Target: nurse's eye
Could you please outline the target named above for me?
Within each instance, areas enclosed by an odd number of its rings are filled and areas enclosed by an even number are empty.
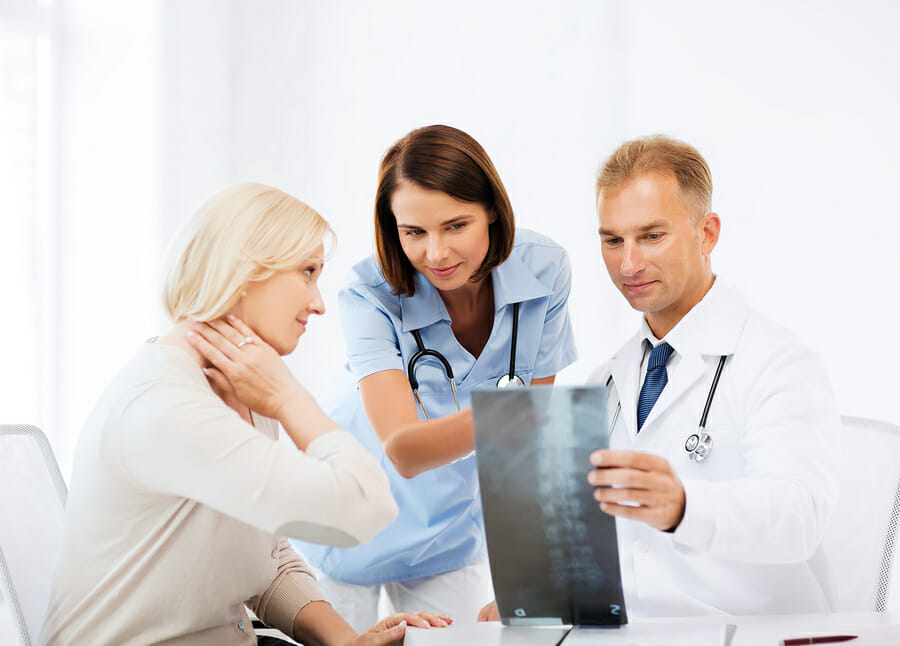
[[[466,223],[462,222],[458,223],[455,223],[451,224],[448,228],[453,231],[457,231],[463,229],[466,225]]]
[[[424,230],[420,229],[404,229],[404,235],[408,237],[416,237],[420,236],[424,234]]]

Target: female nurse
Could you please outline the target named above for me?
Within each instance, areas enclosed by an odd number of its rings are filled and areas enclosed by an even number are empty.
[[[558,371],[577,359],[567,308],[571,277],[567,253],[549,238],[514,226],[514,215],[504,187],[486,151],[464,131],[438,124],[414,130],[393,145],[381,161],[375,204],[376,255],[356,264],[338,298],[352,378],[342,400],[330,413],[337,423],[352,432],[378,458],[389,475],[400,517],[366,545],[344,549],[301,543],[297,546],[320,571],[320,583],[334,606],[354,627],[374,624],[382,587],[396,612],[411,607],[449,614],[458,621],[473,621],[493,595],[486,553],[475,459],[470,393],[477,388],[494,388],[511,380],[519,385],[552,383]]]

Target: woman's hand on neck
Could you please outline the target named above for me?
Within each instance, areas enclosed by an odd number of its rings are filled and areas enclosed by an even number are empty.
[[[189,323],[185,321],[177,324],[166,333],[158,337],[157,342],[162,344],[174,346],[182,349],[204,370],[210,367],[209,362],[186,340],[186,336],[190,329]],[[226,391],[218,387],[211,379],[207,378],[208,383],[212,389],[222,401],[240,415],[249,424],[254,425],[250,409],[239,400],[233,390]]]

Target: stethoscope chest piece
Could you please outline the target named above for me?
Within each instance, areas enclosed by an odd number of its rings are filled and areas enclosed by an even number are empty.
[[[690,460],[696,462],[701,462],[707,458],[712,446],[712,436],[704,430],[700,429],[698,433],[691,434],[685,441],[684,449],[688,454]]]
[[[525,387],[524,381],[517,375],[513,374],[511,378],[509,374],[505,374],[499,378],[497,382],[497,388],[501,389],[510,388],[516,388]]]

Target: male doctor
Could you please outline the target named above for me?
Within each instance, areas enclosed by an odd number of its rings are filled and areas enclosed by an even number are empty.
[[[739,291],[723,283],[712,271],[710,257],[720,235],[721,218],[711,210],[712,177],[704,158],[690,146],[661,136],[626,142],[605,162],[596,184],[602,253],[610,278],[632,307],[644,314],[639,330],[593,378],[611,386],[610,411],[620,406],[608,449],[591,452],[588,478],[601,511],[617,517],[620,557],[626,602],[630,616],[828,612],[828,592],[819,583],[808,562],[819,545],[838,498],[837,451],[840,420],[822,362],[792,334],[749,308]],[[784,276],[784,289],[800,290],[808,276]],[[712,390],[705,430],[709,439],[698,429]],[[717,388],[712,386],[721,362]]]

